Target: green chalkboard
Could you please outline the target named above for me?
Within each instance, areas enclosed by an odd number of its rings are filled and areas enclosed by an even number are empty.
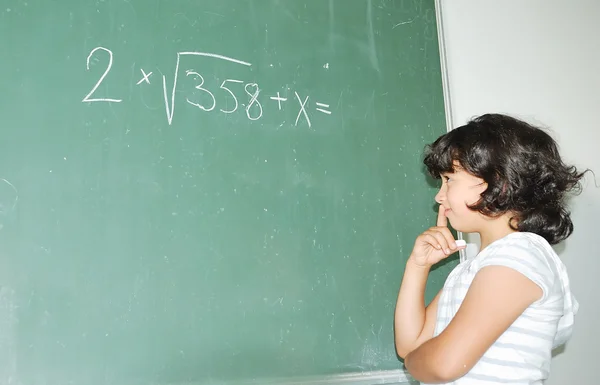
[[[404,264],[417,234],[435,222],[434,202],[435,186],[425,177],[421,164],[423,146],[445,131],[445,122],[434,1],[320,0],[168,0],[31,0],[4,2],[0,9],[0,130],[0,330],[0,382],[26,384],[161,384],[330,375],[402,368],[393,347],[393,311]],[[431,299],[447,273],[451,264],[434,272],[427,295]]]

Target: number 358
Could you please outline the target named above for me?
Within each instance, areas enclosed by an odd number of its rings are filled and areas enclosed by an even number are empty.
[[[246,83],[244,89],[249,98],[249,102],[245,109],[247,117],[251,120],[257,120],[261,118],[263,113],[262,106],[258,100],[258,97],[261,91],[256,83]],[[208,95],[211,102],[206,105],[204,105],[186,98],[186,102],[204,111],[210,112],[216,108],[216,99],[213,93],[205,87],[205,82],[204,77],[197,72],[190,70],[186,71],[186,76],[193,76],[198,83],[194,88],[205,93]],[[243,81],[234,79],[227,79],[222,82],[219,88],[223,90],[229,94],[233,100],[234,104],[233,108],[228,110],[220,109],[221,112],[228,114],[234,113],[239,107],[239,102],[234,92],[228,87],[230,87],[236,84],[243,84]]]

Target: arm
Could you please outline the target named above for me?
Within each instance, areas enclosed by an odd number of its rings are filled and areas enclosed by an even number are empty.
[[[475,277],[460,308],[446,329],[438,336],[424,343],[405,358],[405,366],[414,378],[420,381],[429,383],[450,382],[467,374],[490,347],[529,306],[542,297],[543,291],[538,285],[524,275],[511,268],[503,266],[488,266],[481,269]]]
[[[431,266],[464,247],[457,247],[454,240],[453,236],[447,226],[447,219],[444,214],[444,208],[440,205],[438,211],[437,226],[429,229],[417,237],[413,251],[408,259],[398,297],[394,319],[396,351],[399,356],[403,358],[410,352],[432,337],[437,316],[437,310],[440,293],[438,293],[431,303],[425,309],[424,298],[425,288]]]
[[[437,306],[440,294],[439,292],[428,306],[425,308],[424,297],[426,283],[430,268],[416,265],[409,259],[406,266],[395,310],[394,325],[395,342],[397,354],[403,358],[410,352],[432,337],[436,320]]]

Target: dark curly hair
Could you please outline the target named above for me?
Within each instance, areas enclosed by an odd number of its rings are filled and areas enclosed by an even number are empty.
[[[430,145],[426,146],[424,163],[432,177],[439,178],[442,173],[453,172],[455,160],[469,173],[484,180],[489,187],[481,194],[481,200],[468,207],[490,217],[499,216],[509,212],[515,214],[510,223],[511,228],[516,231],[536,233],[544,238],[551,244],[556,244],[570,236],[573,230],[573,224],[566,206],[565,198],[567,193],[573,190],[578,193],[581,189],[580,180],[587,170],[581,173],[573,166],[565,164],[560,157],[557,144],[550,135],[541,129],[513,117],[500,114],[484,114],[443,135]]]

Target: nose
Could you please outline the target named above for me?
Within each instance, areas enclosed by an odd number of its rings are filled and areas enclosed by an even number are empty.
[[[446,184],[444,183],[443,182],[438,192],[435,196],[435,201],[439,204],[441,204],[446,198]]]

